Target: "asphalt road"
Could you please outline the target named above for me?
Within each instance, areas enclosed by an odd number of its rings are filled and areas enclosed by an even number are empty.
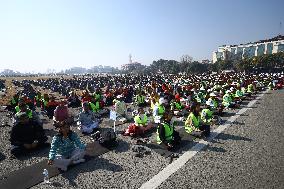
[[[174,188],[280,188],[284,189],[284,90],[272,91],[265,95],[248,110],[236,120],[234,124],[222,133],[206,148],[195,156],[180,169],[160,185],[159,188],[163,189]]]

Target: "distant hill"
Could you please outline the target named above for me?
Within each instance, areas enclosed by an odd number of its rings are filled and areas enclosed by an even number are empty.
[[[1,73],[0,71],[0,75],[12,76],[13,75],[21,75],[23,74],[17,71],[15,71],[8,69],[4,69]]]

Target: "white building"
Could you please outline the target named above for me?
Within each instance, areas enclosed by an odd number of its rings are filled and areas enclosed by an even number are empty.
[[[206,59],[205,59],[200,62],[203,64],[208,64],[212,63],[210,60]]]
[[[251,58],[255,56],[259,56],[265,54],[271,54],[279,52],[284,52],[284,36],[279,35],[271,39],[265,40],[261,40],[257,42],[245,44],[235,45],[225,45],[218,47],[218,50],[213,52],[213,63],[214,63],[218,60],[231,60],[247,58]]]
[[[121,69],[125,71],[133,69],[138,69],[142,67],[143,67],[141,63],[137,62],[133,62],[131,53],[129,56],[129,63],[127,64],[123,64],[121,67]]]

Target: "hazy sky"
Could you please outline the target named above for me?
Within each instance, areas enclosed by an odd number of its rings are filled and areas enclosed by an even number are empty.
[[[134,60],[148,65],[159,58],[180,60],[182,54],[189,54],[196,60],[211,59],[213,50],[216,50],[219,45],[228,44],[238,44],[272,37],[280,33],[279,23],[282,22],[282,35],[284,24],[284,0],[162,0],[55,0],[17,0],[0,0],[0,70],[7,68],[22,71],[46,71],[49,67],[58,70],[65,69],[75,66],[80,66],[89,68],[95,65],[108,65],[117,67],[128,62],[129,53],[131,53]]]

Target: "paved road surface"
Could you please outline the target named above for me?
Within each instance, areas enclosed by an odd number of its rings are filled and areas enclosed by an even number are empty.
[[[195,156],[180,169],[159,186],[159,188],[167,189],[170,188],[280,188],[284,189],[284,90],[279,91],[272,91],[265,95],[250,109],[237,119],[236,123],[219,135],[208,148],[199,153]]]
[[[159,186],[161,188],[247,188],[284,188],[284,90],[279,91],[273,91],[265,95],[250,109],[237,119],[235,123],[216,138],[210,146],[195,156],[180,169]],[[56,177],[50,179],[59,188],[138,188],[157,174],[168,165],[169,160],[164,158],[157,154],[153,153],[142,158],[134,157],[134,153],[130,149],[132,140],[126,137],[125,141],[116,150],[105,154],[86,163],[79,165],[68,171]],[[32,158],[20,160],[6,158],[0,162],[0,175],[40,161],[47,158],[47,151],[45,151]],[[7,138],[10,127],[2,127],[0,135],[0,150],[6,157],[9,144]],[[32,188],[55,188],[42,183]]]

